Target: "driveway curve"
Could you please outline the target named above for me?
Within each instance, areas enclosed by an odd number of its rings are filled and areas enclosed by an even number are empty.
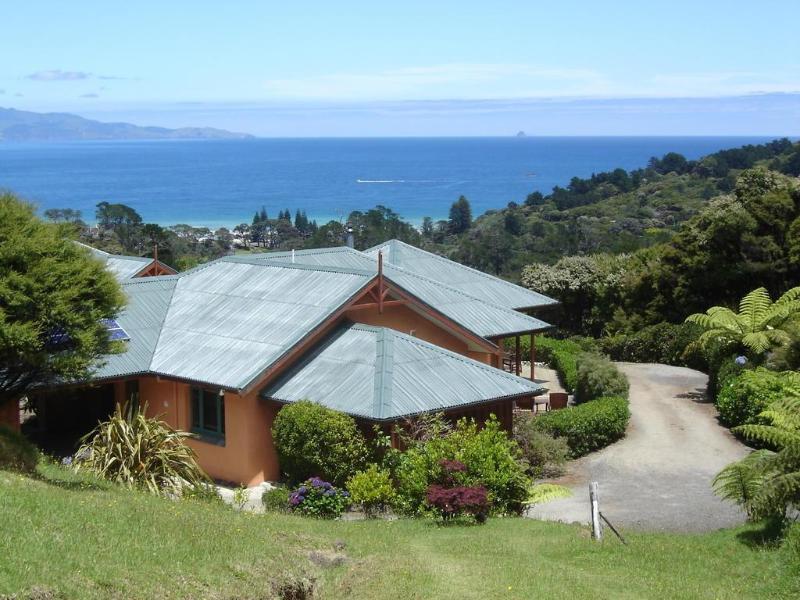
[[[746,455],[750,451],[717,422],[715,406],[705,399],[706,375],[690,369],[656,364],[616,363],[629,379],[631,419],[624,439],[602,450],[572,462],[564,476],[552,481],[571,488],[574,496],[531,507],[527,517],[568,522],[588,522],[590,518],[588,487],[591,480],[599,483],[600,510],[615,525],[644,530],[695,532],[713,530],[742,523],[745,519],[744,513],[731,503],[724,502],[712,494],[711,485],[713,478],[725,465]]]

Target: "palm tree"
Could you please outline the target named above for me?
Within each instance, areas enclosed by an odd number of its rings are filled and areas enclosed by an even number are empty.
[[[800,313],[800,287],[794,287],[782,295],[777,301],[773,302],[765,288],[761,287],[750,292],[741,300],[738,314],[726,307],[716,306],[708,309],[705,314],[699,313],[691,315],[685,320],[699,325],[706,330],[697,341],[704,346],[712,339],[742,345],[756,355],[762,354],[771,348],[789,343],[792,337],[783,327],[788,321]]]
[[[727,466],[716,477],[713,484],[715,492],[721,497],[735,502],[744,507],[751,519],[756,519],[773,516],[785,517],[788,509],[800,507],[800,374],[793,373],[790,386],[784,399],[777,401],[758,416],[767,424],[752,424],[732,429],[751,441],[767,445],[776,450],[758,450],[741,460]]]

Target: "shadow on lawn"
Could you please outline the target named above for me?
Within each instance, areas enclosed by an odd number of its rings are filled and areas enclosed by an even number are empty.
[[[37,468],[35,475],[35,479],[43,483],[68,490],[77,491],[107,491],[114,486],[110,483],[97,478],[87,473],[79,473],[72,470],[68,467],[61,465],[52,459],[43,459]]]
[[[786,527],[786,523],[781,519],[768,519],[761,523],[752,526],[736,534],[736,537],[739,542],[753,549],[762,549],[777,548],[781,543]]]

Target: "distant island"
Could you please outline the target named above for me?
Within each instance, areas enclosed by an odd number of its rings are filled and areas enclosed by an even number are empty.
[[[162,139],[185,140],[246,139],[255,136],[207,127],[188,127],[173,129],[150,126],[139,126],[122,122],[107,123],[88,119],[68,113],[39,113],[0,107],[0,141],[66,141],[89,140],[158,140]]]
[[[516,137],[520,138],[525,137],[527,137],[525,132],[521,130],[517,132]]]

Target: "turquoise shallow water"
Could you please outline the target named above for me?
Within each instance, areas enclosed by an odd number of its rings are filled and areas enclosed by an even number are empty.
[[[475,215],[513,201],[521,203],[532,190],[547,192],[555,185],[566,185],[572,177],[620,167],[631,169],[644,166],[649,158],[674,150],[692,159],[724,148],[763,142],[770,138],[712,137],[577,137],[513,138],[450,138],[266,139],[223,141],[139,141],[0,144],[0,185],[38,204],[41,208],[64,207],[82,209],[85,220],[92,223],[95,203],[105,200],[132,205],[146,221],[164,224],[184,223],[228,226],[251,219],[254,211],[264,205],[272,217],[281,209],[305,209],[310,217],[323,221],[382,204],[415,222],[426,216],[445,218],[451,203],[462,194],[470,199]]]

